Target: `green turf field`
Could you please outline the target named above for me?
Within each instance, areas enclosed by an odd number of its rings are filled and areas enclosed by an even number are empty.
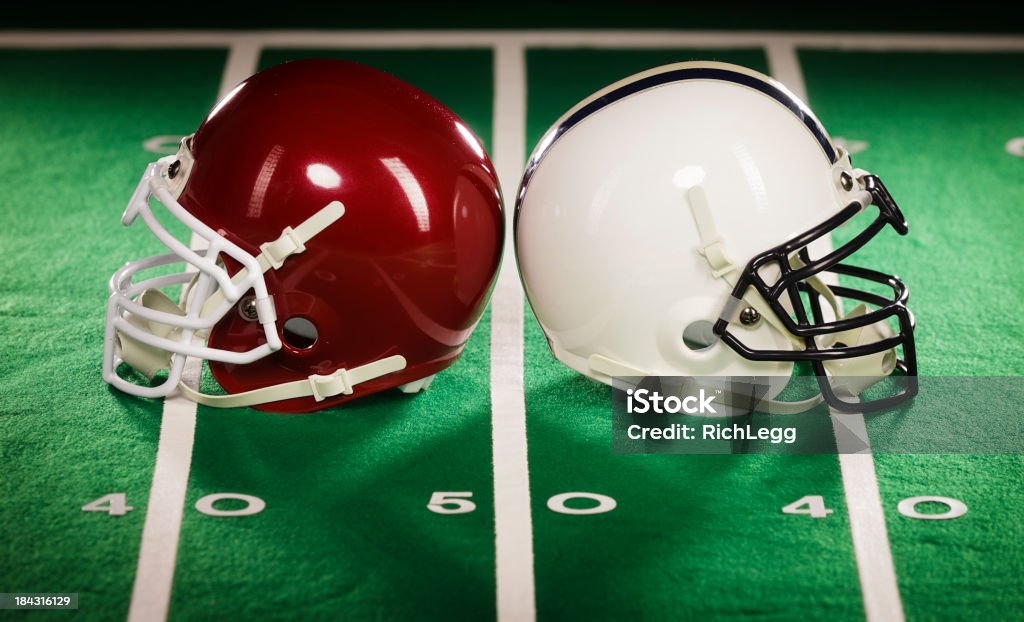
[[[856,165],[879,172],[909,218],[911,236],[882,235],[857,258],[871,267],[898,271],[911,287],[921,373],[928,376],[1019,376],[1024,374],[1024,266],[1024,40],[911,38],[900,52],[865,35],[859,47],[723,34],[716,40],[602,45],[602,38],[487,36],[403,35],[238,41],[157,33],[149,43],[54,39],[52,46],[0,34],[0,338],[0,592],[77,592],[78,612],[0,610],[0,618],[161,619],[735,619],[1024,619],[1024,459],[1019,455],[612,455],[608,391],[554,361],[527,306],[500,288],[493,303],[505,317],[523,310],[520,398],[525,405],[525,454],[491,434],[508,405],[492,403],[492,363],[510,354],[492,347],[494,309],[485,314],[461,360],[421,395],[383,394],[311,416],[281,416],[248,409],[198,409],[185,454],[169,458],[186,476],[180,521],[146,509],[166,498],[153,467],[171,416],[162,401],[128,397],[110,389],[100,378],[106,281],[120,263],[161,250],[143,227],[121,228],[119,217],[158,139],[191,132],[237,74],[306,56],[338,56],[382,68],[425,90],[457,112],[492,151],[508,198],[529,151],[555,118],[592,91],[637,71],[670,62],[712,58],[775,73],[806,98],[830,132],[850,145]],[[896,509],[902,499],[941,496],[965,503],[967,514],[947,520],[914,519]],[[530,522],[508,532],[496,498],[527,505]],[[800,499],[818,496],[830,513],[819,518],[782,510]],[[528,463],[528,489],[494,486],[510,472]],[[892,420],[867,417],[868,434],[883,437],[895,428]],[[167,589],[144,579],[154,567],[168,574]],[[920,513],[945,512],[946,505],[922,503]],[[557,504],[564,492],[596,496]],[[867,473],[881,500],[857,482]],[[168,520],[175,532],[153,530]]]

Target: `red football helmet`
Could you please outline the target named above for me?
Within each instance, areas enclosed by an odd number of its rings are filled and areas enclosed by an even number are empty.
[[[496,173],[479,141],[455,114],[423,92],[383,72],[351,62],[321,59],[287,63],[262,71],[240,84],[217,104],[194,134],[182,140],[179,152],[149,165],[123,217],[126,226],[140,216],[172,253],[128,263],[111,278],[103,377],[122,391],[144,396],[165,396],[178,389],[197,401],[219,406],[251,406],[284,413],[317,410],[392,387],[416,392],[457,359],[485,308],[501,258],[504,216]],[[204,396],[179,381],[189,355],[209,360],[212,374],[229,395]],[[149,204],[152,197],[210,247],[196,252],[163,228]],[[185,261],[193,269],[183,272],[132,282],[137,271]],[[117,374],[122,362],[150,378],[167,369],[166,381],[151,387]],[[181,284],[180,304],[159,289]]]

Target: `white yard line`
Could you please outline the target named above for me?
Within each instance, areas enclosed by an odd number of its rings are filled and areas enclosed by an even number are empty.
[[[765,46],[766,58],[770,74],[785,85],[791,92],[805,102],[807,101],[807,91],[797,53],[796,46],[792,42],[781,40],[775,40]],[[824,256],[833,250],[831,236],[827,235],[814,240],[809,246],[813,256]],[[822,276],[823,281],[830,285],[838,285],[838,276],[833,273],[827,273]]]
[[[196,421],[197,404],[179,395],[165,398],[158,448],[128,616],[129,622],[159,622],[167,618],[192,455]],[[259,47],[247,40],[231,46],[220,86],[219,97],[225,95],[232,87],[255,71],[259,56]],[[183,381],[197,389],[200,381],[202,366],[201,359],[190,358],[185,367]],[[193,250],[206,247],[205,240],[193,235],[190,243]]]
[[[493,474],[494,480],[496,582],[498,620],[503,622],[528,621],[536,619],[533,544],[525,411],[523,351],[523,293],[518,275],[512,242],[512,223],[515,195],[526,156],[525,133],[526,111],[525,48],[511,41],[495,46],[494,81],[495,86],[493,158],[503,190],[506,206],[506,242],[501,269],[491,303],[491,378]]]
[[[155,466],[147,508],[128,617],[129,622],[149,622],[166,620],[168,610],[192,454],[196,419],[196,404],[180,396],[165,398]],[[197,387],[201,371],[201,360],[187,362],[182,381]]]
[[[168,47],[221,47],[244,40],[258,41],[265,47],[383,48],[466,47],[489,47],[509,44],[533,47],[664,48],[679,47],[764,47],[780,42],[804,48],[835,48],[851,50],[1024,51],[1024,36],[899,33],[796,33],[767,31],[733,32],[726,31],[600,30],[585,31],[543,30],[374,31],[363,30],[315,31],[163,31],[141,32],[105,31],[0,31],[0,47],[50,48],[71,47],[116,47],[139,48]]]
[[[789,42],[775,41],[765,46],[765,52],[770,74],[785,85],[794,94],[806,102],[807,92],[802,72],[797,55],[796,46]],[[827,241],[831,246],[831,240]]]
[[[903,622],[904,614],[893,561],[870,443],[863,414],[830,411],[850,524],[851,536],[860,582],[866,618],[870,622]],[[807,101],[807,91],[795,45],[782,41],[775,41],[765,47],[771,73],[802,100]],[[830,236],[821,240],[828,248],[817,249],[818,253],[827,253],[831,246]]]
[[[872,452],[863,414],[830,412],[836,441],[845,497],[850,523],[851,535],[859,576],[866,618],[867,622],[903,622],[904,614],[878,484]]]

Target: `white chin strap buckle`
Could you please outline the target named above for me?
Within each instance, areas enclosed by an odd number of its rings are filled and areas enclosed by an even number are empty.
[[[340,394],[351,395],[353,391],[352,383],[347,369],[342,369],[332,374],[326,375],[313,375],[308,378],[312,394],[316,402],[320,402],[329,397]]]
[[[276,270],[282,267],[286,259],[292,255],[305,251],[305,246],[301,237],[297,235],[292,227],[285,227],[282,232],[281,236],[275,241],[262,244],[260,247],[262,254],[267,260],[271,267]]]

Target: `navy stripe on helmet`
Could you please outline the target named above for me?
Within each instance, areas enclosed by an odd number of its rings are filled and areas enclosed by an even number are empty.
[[[754,89],[771,97],[789,109],[805,126],[814,136],[831,163],[836,162],[836,153],[827,135],[818,121],[802,103],[787,92],[756,76],[714,67],[694,67],[668,71],[645,77],[622,86],[585,105],[560,124],[556,132],[560,134],[574,126],[588,116],[613,103],[638,92],[657,86],[671,82],[694,79],[708,79],[732,82]]]

